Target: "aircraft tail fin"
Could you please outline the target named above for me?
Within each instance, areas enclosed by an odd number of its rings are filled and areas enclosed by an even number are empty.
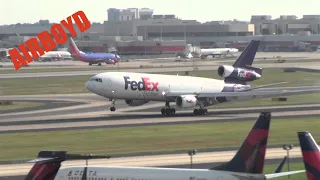
[[[264,163],[267,145],[267,143],[271,118],[271,112],[262,112],[259,117],[251,131],[232,160],[226,163],[216,167],[211,168],[211,170],[216,170],[236,172],[247,173],[258,174],[262,174],[263,170]]]
[[[247,66],[252,66],[255,56],[259,46],[260,42],[259,40],[252,40],[247,46],[241,54],[237,59],[235,63],[234,62],[233,67],[237,67],[244,68]]]
[[[300,142],[300,146],[303,158],[303,161],[305,166],[306,174],[308,178],[308,180],[316,180],[320,179],[320,151],[319,147],[310,132],[298,132],[298,137]]]
[[[72,55],[76,55],[80,53],[80,51],[77,46],[72,37],[70,37],[69,40],[69,51],[71,54]]]
[[[38,154],[37,159],[32,160],[27,162],[31,163],[35,163],[27,175],[25,179],[26,180],[54,180],[57,173],[60,167],[62,162],[68,160],[83,160],[94,159],[109,158],[112,156],[97,156],[89,155],[71,154],[67,154],[67,151],[40,151]]]

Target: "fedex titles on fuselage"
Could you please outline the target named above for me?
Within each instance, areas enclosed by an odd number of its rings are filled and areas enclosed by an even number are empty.
[[[128,90],[130,85],[130,89],[133,91],[137,91],[135,90],[142,91],[159,91],[158,87],[159,83],[160,82],[153,82],[147,77],[141,77],[141,81],[139,81],[131,80],[130,77],[126,76],[122,77],[124,78],[125,86],[125,90]]]

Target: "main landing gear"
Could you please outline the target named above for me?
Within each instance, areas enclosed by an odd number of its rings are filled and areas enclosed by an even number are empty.
[[[193,115],[205,115],[209,112],[207,111],[209,110],[205,109],[199,108],[201,109],[194,109],[193,113],[195,114]]]
[[[174,115],[176,111],[175,108],[170,108],[169,102],[166,102],[165,106],[167,107],[161,109],[162,116],[163,115],[167,116],[170,115]]]
[[[114,99],[110,99],[111,102],[112,100],[112,107],[110,107],[110,111],[114,112],[115,110],[116,112],[115,104],[115,100]]]

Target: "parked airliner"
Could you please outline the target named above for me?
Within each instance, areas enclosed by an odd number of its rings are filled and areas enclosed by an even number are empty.
[[[201,56],[200,54],[201,59],[206,59],[208,55],[209,56],[213,56],[212,57],[216,56],[220,56],[225,55],[223,56],[231,55],[233,56],[235,52],[236,54],[239,50],[235,48],[212,48],[210,49],[201,49]]]
[[[298,136],[300,143],[301,153],[302,151],[303,162],[305,167],[306,173],[308,180],[319,180],[320,178],[320,149],[318,145],[314,139],[311,133],[310,133],[306,131],[304,132],[298,132]]]
[[[71,52],[72,57],[73,57],[77,60],[79,60],[83,62],[89,63],[90,67],[93,64],[97,64],[101,67],[102,63],[110,64],[114,64],[114,65],[119,62],[120,62],[121,59],[120,56],[114,53],[85,53],[79,50],[77,46],[71,37],[69,39],[69,45]]]
[[[64,152],[57,152],[53,151],[43,152],[43,151],[39,153],[38,158],[29,162],[36,162],[28,174],[26,180],[36,179],[37,180],[78,180],[82,179],[93,180],[262,180],[275,178],[305,172],[304,170],[279,173],[263,174],[263,171],[271,118],[271,113],[267,112],[262,112],[252,129],[234,157],[227,163],[208,169],[193,169],[171,168],[136,167],[98,166],[86,166],[64,167],[60,168],[62,162],[71,159],[75,160],[75,157],[82,158],[78,155],[69,156]]]
[[[181,76],[157,74],[136,73],[126,72],[108,72],[95,75],[86,82],[86,88],[93,93],[108,98],[112,103],[111,111],[116,111],[115,104],[116,99],[123,99],[130,106],[139,106],[147,103],[151,101],[160,101],[165,102],[165,108],[160,109],[163,115],[172,115],[176,112],[175,108],[171,108],[169,103],[174,101],[178,108],[194,108],[199,105],[200,109],[194,109],[194,115],[204,115],[208,112],[205,107],[225,102],[241,100],[250,100],[256,98],[269,98],[274,96],[304,94],[318,91],[299,90],[255,91],[257,89],[274,85],[279,83],[270,84],[256,87],[252,87],[246,83],[252,81],[262,78],[262,69],[251,67],[260,41],[251,41],[250,43],[232,66],[223,65],[218,68],[218,74],[225,79],[221,80],[199,77]]]

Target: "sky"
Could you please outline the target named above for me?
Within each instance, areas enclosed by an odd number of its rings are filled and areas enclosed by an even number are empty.
[[[107,20],[107,9],[112,8],[149,8],[154,9],[154,14],[174,14],[178,17],[185,20],[196,20],[203,22],[217,20],[229,20],[236,19],[246,21],[250,21],[251,15],[272,15],[272,18],[276,18],[282,15],[296,15],[300,18],[304,14],[320,14],[320,0],[314,0],[235,0],[177,0],[80,0],[23,0],[3,0],[5,1],[0,7],[1,12],[0,21],[1,25],[5,24],[26,23],[33,23],[37,22],[41,19],[47,19],[51,22],[58,22],[67,17],[80,10],[84,11],[88,18],[92,22],[102,22]]]

